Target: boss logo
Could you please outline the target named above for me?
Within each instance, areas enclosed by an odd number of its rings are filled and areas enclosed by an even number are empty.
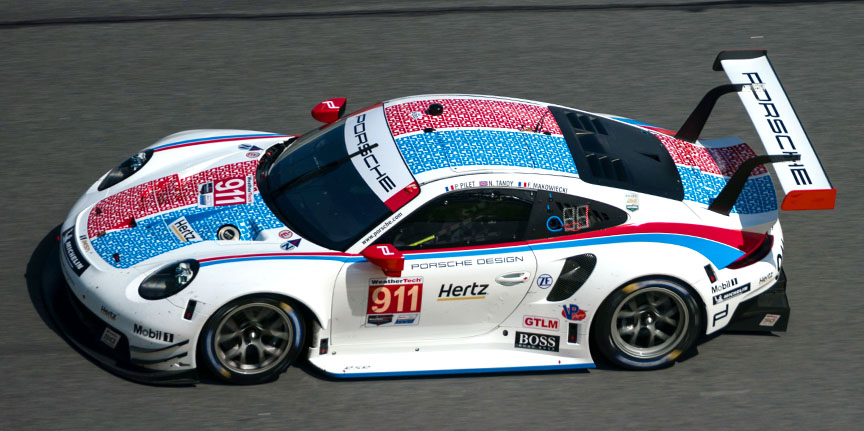
[[[516,333],[514,347],[526,349],[559,352],[560,336],[540,334],[521,332],[517,331]]]

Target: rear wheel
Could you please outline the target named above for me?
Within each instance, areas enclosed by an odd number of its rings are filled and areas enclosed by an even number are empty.
[[[671,365],[680,354],[690,349],[698,337],[702,317],[696,300],[684,286],[671,280],[658,279],[635,282],[624,286],[613,292],[601,306],[592,328],[596,345],[604,356],[617,365],[631,369],[655,369]]]
[[[202,334],[200,356],[204,365],[216,376],[227,382],[242,384],[254,384],[274,380],[294,361],[302,348],[305,331],[303,320],[297,308],[284,301],[270,298],[242,298],[226,305],[216,312],[208,321]]]

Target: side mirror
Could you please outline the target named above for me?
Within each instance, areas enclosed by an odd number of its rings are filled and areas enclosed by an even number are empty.
[[[380,245],[373,245],[368,247],[361,252],[361,255],[371,263],[381,268],[386,276],[391,277],[400,277],[404,267],[404,255],[391,244],[382,244]]]
[[[333,99],[326,100],[318,104],[312,109],[311,113],[314,118],[319,121],[328,124],[332,123],[338,120],[344,113],[346,106],[347,98],[335,98]]]

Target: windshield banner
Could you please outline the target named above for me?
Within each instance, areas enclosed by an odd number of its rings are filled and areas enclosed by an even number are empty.
[[[383,108],[378,108],[358,114],[346,120],[344,129],[346,148],[349,154],[362,152],[351,159],[356,170],[381,201],[385,203],[391,211],[395,211],[401,207],[419,193],[419,189],[410,172],[404,162],[386,125]]]

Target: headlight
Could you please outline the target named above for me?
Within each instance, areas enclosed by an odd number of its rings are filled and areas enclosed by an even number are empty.
[[[154,300],[163,299],[173,295],[179,292],[187,286],[195,277],[199,268],[199,263],[195,260],[189,259],[166,266],[148,277],[143,281],[139,287],[139,294],[143,299]]]
[[[98,187],[98,191],[101,191],[114,185],[124,180],[142,168],[150,159],[152,157],[153,151],[149,149],[140,152],[132,156],[115,168],[110,171]]]

